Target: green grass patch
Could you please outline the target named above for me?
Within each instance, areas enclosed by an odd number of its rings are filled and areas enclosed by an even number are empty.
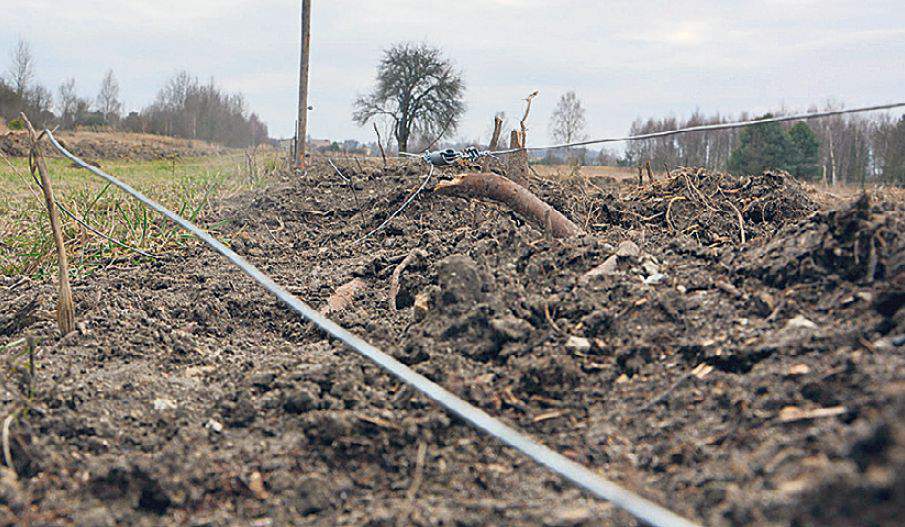
[[[192,221],[202,221],[217,203],[225,199],[263,186],[278,169],[279,161],[274,154],[258,154],[252,171],[244,155],[173,160],[100,162],[102,169]],[[77,168],[64,159],[48,159],[48,169],[53,183],[55,198],[70,211],[98,231],[122,243],[152,254],[163,254],[189,242],[187,235],[128,195],[85,170]],[[40,188],[31,180],[26,159],[0,159],[0,251],[0,273],[7,276],[26,275],[41,279],[55,271],[55,259],[53,241]],[[83,276],[102,266],[145,258],[92,232],[65,215],[61,215],[73,279]]]

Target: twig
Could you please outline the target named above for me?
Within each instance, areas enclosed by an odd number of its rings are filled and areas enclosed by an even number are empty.
[[[674,203],[674,202],[678,201],[687,200],[687,198],[683,196],[676,196],[672,198],[668,204],[665,217],[667,223],[672,230],[676,230],[670,218],[671,209]]]
[[[386,225],[406,208],[423,190],[426,187],[432,176],[434,168],[432,164],[427,175],[420,186],[403,204],[400,208],[393,213],[376,228],[369,232],[364,236],[355,241],[354,244],[358,244],[364,241],[371,236],[383,229]]]
[[[31,142],[29,161],[30,169],[33,176],[38,172],[42,180],[45,202],[49,216],[57,251],[59,276],[59,297],[57,307],[57,319],[61,333],[65,335],[75,330],[75,318],[73,298],[68,273],[68,263],[59,216],[54,201],[51,183],[43,157],[40,150],[39,137],[23,112],[21,116],[29,131]]]
[[[401,512],[397,518],[397,526],[404,525],[408,523],[414,503],[423,481],[423,477],[424,467],[427,450],[427,445],[423,442],[419,442],[415,468],[412,479],[412,483],[406,493],[406,500],[405,509]]]
[[[427,257],[427,252],[420,248],[416,248],[411,250],[408,254],[394,270],[390,280],[390,287],[388,295],[388,302],[390,310],[394,312],[397,310],[396,300],[399,292],[401,275],[410,264],[415,260]]]
[[[344,175],[340,169],[333,163],[332,159],[328,158],[327,157],[327,161],[339,176],[348,183],[349,188],[355,202],[356,208],[360,208],[360,204],[354,186],[352,179]]]
[[[374,130],[377,136],[377,143],[382,157],[384,170],[386,170],[388,165],[387,164],[387,159],[385,151],[377,124],[374,121],[373,124]]]
[[[539,90],[536,90],[525,98],[526,106],[524,114],[520,122],[520,128],[521,132],[520,137],[520,147],[522,148],[526,147],[526,141],[527,129],[526,122],[529,115],[533,98],[539,94]]]
[[[10,427],[12,420],[16,418],[19,411],[18,409],[7,416],[4,420],[2,427],[2,449],[5,463],[7,467],[15,473],[16,471],[12,461],[9,437],[10,431]]]
[[[746,244],[746,232],[744,226],[744,222],[742,214],[739,210],[732,202],[727,199],[726,202],[735,212],[737,216],[740,232],[740,236],[741,244],[744,245]]]

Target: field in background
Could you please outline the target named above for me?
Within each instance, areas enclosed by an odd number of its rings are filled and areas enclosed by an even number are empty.
[[[224,156],[173,160],[133,161],[118,160],[99,163],[103,169],[193,221],[202,217],[211,204],[260,186],[277,167],[274,153],[258,154],[251,164],[242,152]],[[114,239],[152,254],[185,242],[184,236],[136,201],[87,172],[62,159],[48,159],[56,200],[95,229]],[[21,274],[41,278],[54,268],[54,248],[41,192],[30,176],[26,160],[21,158],[0,158],[0,193],[4,198],[0,204],[0,274],[8,276]],[[141,256],[112,242],[82,226],[66,215],[61,215],[73,275],[89,272],[95,267]]]

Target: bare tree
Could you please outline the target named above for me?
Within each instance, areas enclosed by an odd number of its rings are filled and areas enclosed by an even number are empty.
[[[27,91],[34,76],[34,60],[29,43],[20,38],[16,46],[11,54],[11,63],[7,74],[9,82],[19,98],[23,98]]]
[[[111,68],[104,76],[96,101],[97,110],[103,114],[104,118],[108,123],[112,124],[119,120],[122,109],[122,104],[119,99],[120,89],[119,84]]]
[[[402,43],[385,50],[378,68],[377,85],[373,93],[358,98],[355,102],[354,120],[362,126],[374,118],[386,118],[392,123],[394,135],[401,151],[407,151],[410,139],[416,134],[425,137],[433,137],[435,142],[454,131],[465,108],[463,100],[464,83],[459,73],[455,71],[451,61],[443,56],[440,49],[423,44]]]
[[[79,97],[76,91],[76,82],[74,78],[70,78],[61,84],[58,89],[57,102],[57,109],[60,115],[61,124],[63,128],[71,128],[75,126],[79,120],[90,108],[89,100]]]
[[[583,108],[579,99],[573,90],[561,96],[555,110],[551,117],[551,128],[554,140],[563,143],[568,143],[581,140],[585,137],[584,132],[586,125],[585,109]]]

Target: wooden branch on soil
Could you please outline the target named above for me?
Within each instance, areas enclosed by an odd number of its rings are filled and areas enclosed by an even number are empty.
[[[337,288],[327,301],[327,305],[321,309],[321,313],[325,315],[333,312],[342,311],[352,304],[356,297],[367,285],[365,281],[359,278],[356,278]]]
[[[377,138],[377,144],[379,148],[383,162],[384,171],[387,169],[387,160],[385,151],[380,134],[376,121],[373,125]]]
[[[439,182],[433,191],[438,194],[470,198],[487,199],[504,204],[542,230],[557,238],[566,238],[585,233],[578,226],[528,190],[507,178],[493,173],[460,174],[452,180]]]
[[[402,274],[405,270],[413,261],[427,257],[427,252],[417,247],[410,252],[395,269],[392,274],[390,281],[390,287],[388,297],[389,309],[394,312],[397,311],[396,301],[399,293],[400,285],[400,279]]]
[[[58,259],[59,293],[57,307],[57,321],[62,334],[65,335],[75,330],[75,317],[73,297],[69,279],[68,259],[66,253],[59,213],[56,207],[51,182],[39,144],[40,138],[23,112],[21,116],[28,129],[31,142],[29,164],[32,175],[38,174],[42,183],[45,204],[47,208]]]

